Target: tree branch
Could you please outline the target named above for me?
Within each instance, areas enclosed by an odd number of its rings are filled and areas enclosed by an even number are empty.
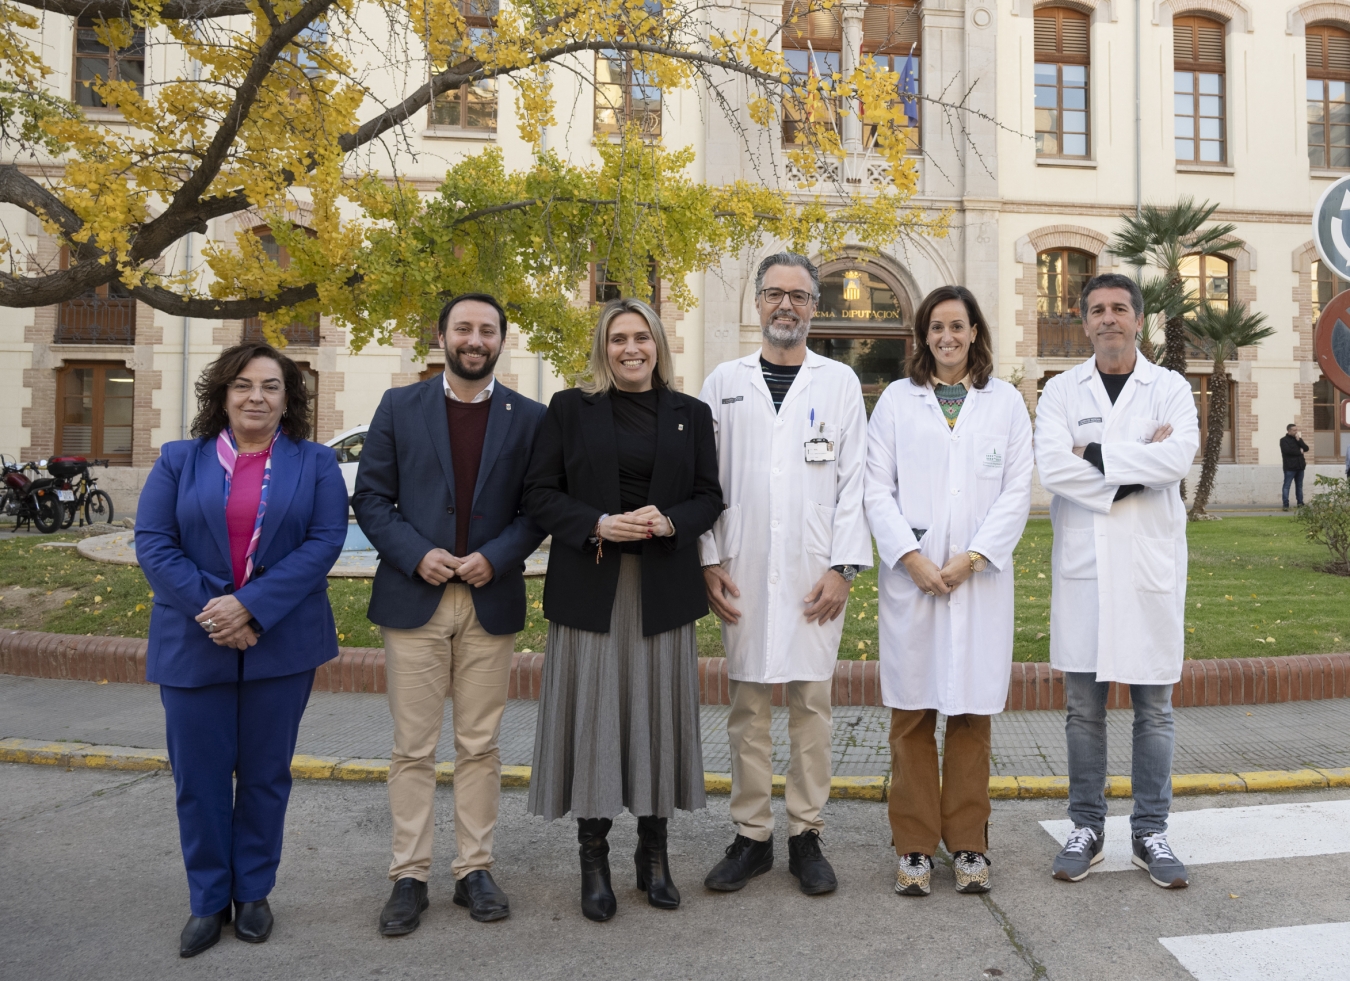
[[[141,285],[130,290],[132,296],[157,310],[171,315],[205,319],[240,319],[277,311],[318,297],[317,285],[312,284],[283,288],[274,297],[221,300],[198,297],[186,297],[161,287]],[[365,278],[359,273],[353,273],[344,283],[349,288],[357,285]]]
[[[129,16],[131,6],[124,0],[13,0],[20,5],[71,17],[92,16],[106,19],[125,18]],[[248,3],[243,0],[167,0],[159,14],[166,20],[192,20],[247,15],[252,12]]]

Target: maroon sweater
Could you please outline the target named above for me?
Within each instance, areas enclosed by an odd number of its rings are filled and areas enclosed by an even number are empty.
[[[453,400],[446,397],[446,408],[455,484],[456,539],[453,554],[460,557],[469,554],[468,541],[474,493],[484,444],[491,400],[468,403]]]

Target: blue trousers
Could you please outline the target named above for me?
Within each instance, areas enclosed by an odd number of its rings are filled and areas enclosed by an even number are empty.
[[[1076,826],[1088,827],[1102,835],[1107,814],[1105,791],[1107,763],[1106,703],[1110,683],[1097,681],[1094,673],[1065,672],[1064,679],[1067,706],[1066,729],[1070,786],[1068,813]],[[1174,750],[1174,724],[1171,702],[1173,685],[1130,685],[1133,710],[1132,782],[1133,810],[1130,827],[1135,835],[1166,831],[1172,796],[1171,772]]]
[[[1289,491],[1292,482],[1295,486],[1297,503],[1300,507],[1304,504],[1303,491],[1303,479],[1304,471],[1300,470],[1296,471],[1285,470],[1283,475],[1282,496],[1282,505],[1287,508],[1289,504]]]
[[[281,854],[285,815],[292,783],[290,769],[300,723],[315,678],[312,670],[286,676],[189,688],[160,686],[161,699],[165,710],[168,751],[175,783],[181,847],[186,868],[192,915],[209,916],[227,907],[231,901],[248,902],[264,899],[272,890]]]

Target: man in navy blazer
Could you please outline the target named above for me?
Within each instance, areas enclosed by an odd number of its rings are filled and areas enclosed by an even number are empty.
[[[545,407],[496,382],[492,374],[508,327],[505,312],[493,296],[466,293],[447,302],[436,325],[447,363],[444,375],[386,393],[366,435],[352,503],[359,525],[381,555],[368,615],[383,631],[390,707],[396,729],[388,783],[393,824],[392,893],[380,916],[379,931],[389,937],[413,932],[426,908],[434,823],[435,761],[446,695],[452,696],[455,751],[456,904],[468,907],[475,921],[497,920],[509,915],[509,901],[489,874],[500,789],[499,735],[516,635],[526,619],[525,561],[545,534],[521,509],[523,484],[533,444]]]

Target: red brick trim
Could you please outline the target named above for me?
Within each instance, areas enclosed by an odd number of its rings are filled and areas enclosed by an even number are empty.
[[[1174,707],[1257,704],[1350,697],[1350,653],[1261,658],[1187,661],[1172,694]],[[88,637],[0,629],[0,674],[76,680],[145,683],[146,641],[134,638]],[[383,648],[339,648],[339,656],[316,669],[314,691],[384,693],[386,684]],[[1066,702],[1062,674],[1043,663],[1013,663],[1005,710],[1062,710]],[[838,661],[832,683],[832,703],[841,706],[880,706],[882,702],[878,661]],[[513,655],[508,691],[509,698],[538,699],[542,688],[543,653],[517,653]],[[700,703],[725,706],[731,702],[725,658],[699,658],[698,671]],[[1129,687],[1112,683],[1107,708],[1130,708]],[[786,686],[772,685],[772,705],[786,705]]]

